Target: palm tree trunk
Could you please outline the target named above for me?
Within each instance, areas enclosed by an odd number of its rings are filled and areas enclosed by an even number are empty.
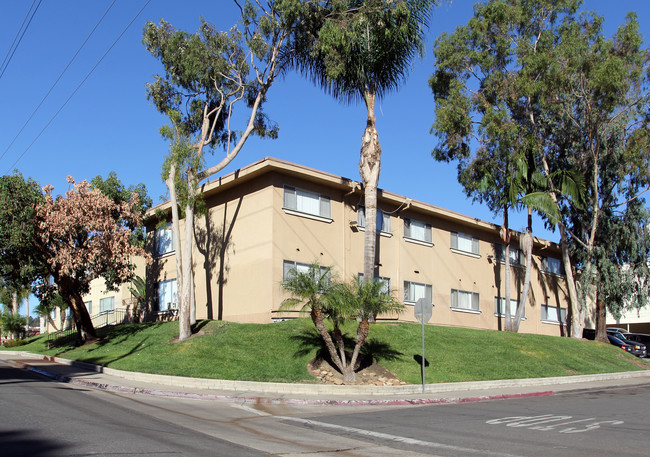
[[[323,316],[320,308],[314,306],[311,310],[310,315],[313,322],[319,333],[324,341],[332,362],[334,363],[341,373],[345,373],[346,366],[337,353],[334,343],[330,335],[325,326]]]
[[[355,345],[351,359],[349,364],[344,375],[344,381],[348,382],[352,382],[356,381],[356,377],[355,368],[356,364],[360,351],[361,347],[364,345],[369,333],[369,322],[367,319],[363,319],[359,324],[357,330],[357,335]]]
[[[377,210],[377,190],[380,172],[381,154],[381,149],[375,124],[374,108],[375,102],[375,94],[368,92],[365,97],[368,115],[367,120],[367,125],[362,138],[359,168],[364,188],[365,222],[364,255],[364,280],[373,280],[375,273],[375,258],[377,234],[376,226]]]

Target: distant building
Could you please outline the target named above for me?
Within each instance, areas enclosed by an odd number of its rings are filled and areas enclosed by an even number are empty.
[[[194,286],[197,318],[263,323],[299,316],[297,312],[282,312],[278,309],[286,296],[281,287],[283,278],[291,268],[305,268],[313,262],[333,267],[334,274],[346,280],[362,274],[365,217],[361,184],[352,180],[272,158],[266,158],[200,187],[207,211],[196,219],[194,252]],[[435,305],[431,324],[498,330],[502,326],[505,307],[503,248],[499,236],[499,226],[380,189],[378,196],[378,230],[376,276],[385,281],[407,308],[403,315],[383,317],[414,323],[413,304],[423,296]],[[520,332],[564,336],[568,302],[560,249],[557,244],[535,238],[531,287]],[[173,236],[170,225],[162,226],[152,217],[147,228],[149,249],[155,260],[147,269],[149,299],[147,311],[150,317],[172,317],[178,305]],[[511,310],[515,306],[523,284],[525,258],[515,245],[517,238],[516,232],[511,253],[512,265]],[[149,215],[162,214],[171,221],[168,201],[151,210]],[[92,298],[92,309],[102,309],[101,298]],[[116,303],[125,299],[123,293]]]

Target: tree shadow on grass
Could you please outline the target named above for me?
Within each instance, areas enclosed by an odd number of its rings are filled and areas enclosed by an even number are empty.
[[[292,340],[298,342],[299,348],[294,355],[302,357],[311,354],[315,352],[314,363],[325,361],[335,370],[339,371],[335,364],[331,358],[325,343],[316,329],[309,329],[291,337]],[[392,348],[390,344],[373,338],[369,338],[361,349],[354,372],[358,372],[370,366],[383,360],[396,360],[402,357],[404,354]],[[349,361],[355,344],[355,339],[345,334],[343,338],[345,344],[347,361]]]
[[[135,353],[136,352],[151,346],[151,344],[147,345],[144,344],[149,337],[147,336],[139,342],[128,351],[114,357],[110,358],[105,356],[91,357],[84,357],[81,361],[92,364],[104,366],[108,366],[112,363],[125,358]]]

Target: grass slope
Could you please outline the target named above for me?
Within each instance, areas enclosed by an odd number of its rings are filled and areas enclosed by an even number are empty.
[[[177,322],[122,325],[100,330],[101,341],[81,347],[73,347],[73,337],[57,342],[51,349],[47,347],[47,334],[31,338],[30,343],[17,349],[83,361],[129,371],[221,379],[285,382],[316,382],[306,371],[306,365],[322,347],[311,322],[305,318],[273,324],[241,324],[217,321],[202,321],[198,323],[198,334],[183,342],[176,341],[178,326]],[[567,338],[434,326],[425,326],[426,383],[543,377],[639,370],[649,364],[611,345]],[[372,326],[366,353],[405,382],[417,384],[421,382],[421,328],[419,324],[399,323],[380,323]],[[354,336],[356,328],[352,324],[344,330]]]

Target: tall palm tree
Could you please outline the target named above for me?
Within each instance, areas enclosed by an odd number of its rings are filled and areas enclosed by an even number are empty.
[[[366,221],[364,245],[364,277],[371,282],[375,275],[377,190],[380,172],[381,152],[376,126],[375,107],[376,100],[398,87],[405,80],[411,63],[415,57],[423,52],[425,30],[432,7],[438,4],[438,0],[333,0],[319,3],[312,10],[314,14],[305,20],[305,27],[297,34],[296,45],[299,50],[295,61],[297,68],[337,99],[349,103],[363,99],[366,109],[366,125],[362,138],[359,167],[364,189],[365,217]]]

